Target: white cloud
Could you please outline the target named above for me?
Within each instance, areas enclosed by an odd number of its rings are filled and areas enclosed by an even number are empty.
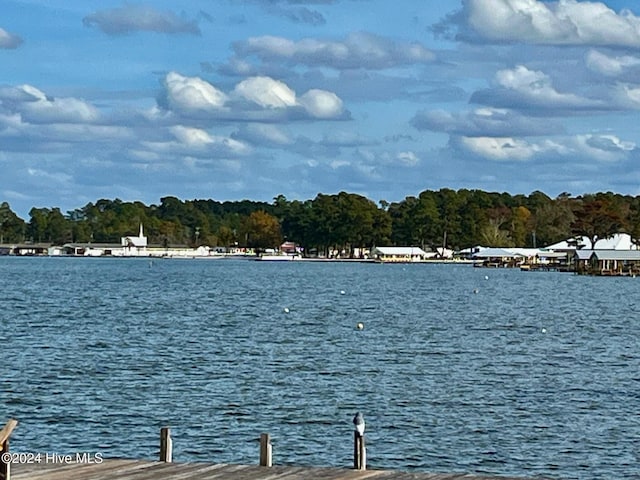
[[[142,141],[141,144],[148,151],[137,149],[137,155],[148,156],[149,153],[155,153],[175,155],[190,155],[208,158],[214,156],[243,155],[249,152],[250,148],[243,142],[224,136],[217,136],[209,134],[207,131],[201,129],[177,125],[169,128],[170,133],[172,138],[160,141]]]
[[[517,93],[530,103],[539,106],[547,106],[555,108],[564,108],[568,107],[577,108],[599,106],[598,102],[575,95],[576,94],[558,92],[553,86],[550,77],[541,71],[530,70],[526,66],[520,65],[513,69],[509,69],[501,70],[496,73],[496,81],[499,86]]]
[[[604,75],[614,77],[622,74],[629,69],[640,65],[640,57],[638,57],[627,55],[610,57],[596,50],[591,49],[586,56],[586,65],[592,70]]]
[[[276,108],[284,108],[296,105],[296,96],[295,92],[282,82],[269,77],[260,76],[248,78],[236,85],[234,92],[242,97],[263,107]]]
[[[20,113],[25,122],[34,123],[84,123],[96,121],[100,116],[98,110],[92,105],[80,99],[69,97],[56,98],[50,97],[40,90],[30,85],[24,85],[17,87],[8,87],[0,89],[0,99],[5,108],[14,113]]]
[[[175,126],[170,129],[172,133],[178,141],[185,145],[195,147],[200,147],[212,144],[214,142],[211,136],[205,131],[200,129],[181,126]]]
[[[12,34],[8,32],[2,28],[0,28],[0,49],[14,49],[18,47],[22,43],[22,39],[18,35]]]
[[[630,152],[636,149],[636,143],[625,141],[614,135],[597,135],[589,134],[587,135],[579,135],[574,138],[578,149],[590,157],[602,161],[610,162],[620,160],[626,157]]]
[[[339,116],[343,111],[343,102],[335,93],[317,89],[311,89],[300,97],[299,102],[309,114],[316,118],[333,118]]]
[[[616,87],[614,93],[614,97],[617,103],[623,108],[640,109],[640,85],[632,85],[620,83]]]
[[[565,136],[554,140],[548,139],[535,142],[509,137],[460,137],[457,142],[466,150],[489,160],[502,161],[525,161],[545,155],[587,159],[606,162],[617,161],[625,158],[638,148],[634,142],[624,141],[615,135],[607,134],[583,134],[585,135]]]
[[[462,18],[464,23],[461,28],[470,28],[475,35],[490,41],[501,42],[526,42],[542,44],[569,45],[593,45],[635,47],[640,46],[640,18],[627,10],[617,13],[602,2],[567,0],[560,0],[556,2],[545,2],[534,0],[465,0]]]
[[[406,166],[416,166],[419,162],[419,158],[414,152],[410,151],[406,151],[404,152],[400,152],[397,156],[397,160],[402,164]]]
[[[83,18],[84,26],[96,26],[105,33],[109,35],[120,35],[138,31],[147,31],[159,33],[178,34],[183,33],[200,34],[200,30],[196,21],[182,18],[172,12],[164,12],[147,5],[136,5],[128,4],[122,7],[98,11]]]
[[[548,141],[538,143],[534,143],[523,140],[507,137],[461,137],[460,142],[463,147],[475,154],[491,160],[504,161],[512,160],[521,161],[528,160],[537,155],[543,152],[555,150],[556,152],[560,149],[558,144]]]
[[[313,38],[307,38],[297,41],[293,41],[283,37],[269,36],[253,37],[244,42],[235,44],[236,53],[241,56],[247,56],[254,55],[266,62],[278,59],[293,63],[314,66],[324,66],[341,69],[346,68],[362,68],[377,69],[390,68],[403,65],[426,63],[433,61],[436,56],[419,42],[399,42],[377,35],[365,32],[358,32],[348,35],[343,41],[325,40]]]
[[[480,108],[473,111],[458,113],[440,110],[418,112],[411,121],[412,125],[419,130],[429,130],[437,132],[444,132],[460,136],[503,137],[523,135],[532,136],[555,134],[563,131],[563,127],[555,121],[545,118],[529,117],[508,109],[488,108]]]
[[[293,140],[282,130],[276,126],[271,124],[257,123],[259,124],[250,124],[242,127],[234,137],[235,138],[240,138],[253,143],[264,145],[279,146],[292,144]]]
[[[202,111],[207,112],[223,110],[228,97],[222,92],[209,83],[198,77],[189,77],[183,76],[175,72],[171,72],[166,75],[164,83],[167,103],[170,108],[186,112],[193,112]]]
[[[343,102],[335,93],[318,89],[311,89],[298,98],[295,91],[283,82],[263,76],[249,78],[237,84],[234,90],[235,94],[264,108],[282,109],[302,106],[310,116],[321,119],[335,118],[343,114]]]

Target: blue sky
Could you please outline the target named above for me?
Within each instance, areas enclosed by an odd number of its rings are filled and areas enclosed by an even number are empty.
[[[103,198],[158,204],[161,197],[270,201],[281,193],[289,199],[312,199],[319,193],[356,192],[374,200],[398,201],[427,189],[466,188],[528,195],[537,189],[551,196],[609,191],[640,195],[640,130],[636,124],[640,107],[640,7],[630,1],[467,0],[442,2],[369,0],[161,0],[150,2],[98,0],[3,0],[0,20],[0,198],[25,220],[31,207],[59,207],[64,212]]]

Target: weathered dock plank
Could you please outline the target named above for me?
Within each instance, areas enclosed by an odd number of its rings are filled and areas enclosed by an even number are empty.
[[[150,480],[155,479],[178,480],[309,480],[438,480],[526,480],[521,478],[507,477],[476,476],[462,473],[444,474],[378,470],[354,470],[350,469],[290,466],[263,467],[256,465],[241,465],[198,463],[168,463],[156,461],[116,459],[106,459],[100,463],[84,464],[47,463],[27,465],[17,464],[12,465],[12,480]]]

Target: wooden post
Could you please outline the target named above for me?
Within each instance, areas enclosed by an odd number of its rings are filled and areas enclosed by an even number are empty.
[[[165,462],[172,463],[172,440],[169,427],[162,427],[160,434],[160,461]]]
[[[358,431],[354,431],[354,469],[361,470],[366,470],[366,452],[365,439],[364,434],[360,435]]]
[[[0,454],[9,452],[9,438],[11,434],[17,425],[18,421],[14,419],[10,419],[5,425],[0,432]],[[0,480],[10,480],[10,462],[4,462],[0,455]]]
[[[270,439],[270,435],[267,433],[262,433],[260,437],[260,466],[272,467],[272,445]]]

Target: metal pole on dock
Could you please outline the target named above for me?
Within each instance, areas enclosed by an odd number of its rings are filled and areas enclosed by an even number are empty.
[[[160,434],[160,461],[170,463],[172,462],[172,440],[169,427],[162,427]]]
[[[359,411],[354,417],[353,422],[355,427],[354,430],[354,469],[359,470],[366,470],[366,450],[364,433],[365,427],[364,417]]]
[[[262,433],[260,437],[260,466],[272,467],[272,446],[270,438],[270,434],[266,433]]]

